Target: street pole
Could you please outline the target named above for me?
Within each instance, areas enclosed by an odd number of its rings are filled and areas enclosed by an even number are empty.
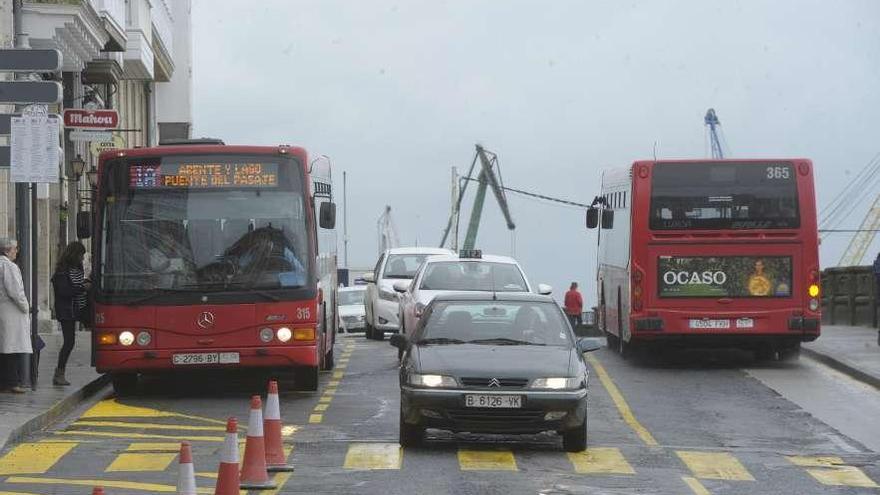
[[[348,248],[349,240],[347,226],[347,175],[346,171],[343,171],[343,225],[344,233],[343,231],[344,253],[344,264],[345,268],[349,268]]]

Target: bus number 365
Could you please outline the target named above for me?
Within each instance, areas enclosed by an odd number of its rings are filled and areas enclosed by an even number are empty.
[[[789,167],[777,166],[766,167],[767,179],[774,180],[783,180],[790,179],[790,171]]]

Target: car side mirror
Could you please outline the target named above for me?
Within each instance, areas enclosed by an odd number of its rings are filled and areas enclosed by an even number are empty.
[[[614,220],[614,211],[609,209],[603,209],[601,215],[601,229],[612,229]]]
[[[391,346],[400,349],[405,349],[408,343],[408,339],[405,335],[397,334],[392,334],[390,338],[390,342]]]
[[[548,295],[552,294],[553,289],[551,285],[545,284],[538,284],[537,290],[539,294],[544,295]]]
[[[393,287],[394,291],[400,293],[404,293],[408,291],[411,283],[410,281],[399,280],[393,283]]]
[[[92,235],[92,213],[87,211],[81,211],[77,213],[76,220],[76,227],[77,237],[80,239],[89,239]]]
[[[375,278],[374,273],[370,272],[366,273],[361,277],[363,281],[369,283],[373,283],[375,282]]]
[[[586,225],[587,229],[594,229],[598,226],[599,216],[598,208],[594,207],[588,207],[586,214]]]
[[[594,338],[582,338],[578,340],[577,345],[578,349],[581,353],[585,353],[595,351],[602,347],[601,343],[598,339]]]
[[[334,229],[336,221],[336,205],[332,202],[325,202],[320,205],[319,216],[319,224],[322,229]]]

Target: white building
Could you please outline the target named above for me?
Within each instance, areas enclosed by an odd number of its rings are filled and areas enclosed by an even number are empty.
[[[49,111],[57,114],[68,108],[111,108],[119,111],[120,125],[115,134],[121,138],[125,147],[153,146],[164,138],[188,138],[192,123],[192,67],[191,0],[20,0],[20,9],[13,9],[15,0],[0,0],[0,46],[11,47],[14,41],[14,24],[19,24],[19,33],[26,33],[31,48],[56,48],[63,54],[62,82],[64,89],[64,102]],[[39,188],[39,283],[42,288],[40,301],[41,321],[50,321],[49,300],[51,271],[60,249],[76,237],[75,212],[88,207],[91,189],[85,177],[75,177],[71,161],[82,159],[88,169],[97,165],[88,143],[69,141],[69,131],[65,131],[64,147],[65,157],[61,184]],[[14,186],[8,183],[6,170],[0,170],[0,236],[22,237],[25,231],[15,224]],[[11,107],[0,111],[11,112]]]

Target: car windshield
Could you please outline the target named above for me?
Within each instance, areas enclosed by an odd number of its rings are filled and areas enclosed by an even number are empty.
[[[550,302],[513,302],[509,301],[463,302],[444,302],[435,304],[419,337],[419,343],[428,345],[434,343],[464,343],[494,345],[517,345],[568,346],[572,344],[572,338],[558,306]]]
[[[412,279],[421,264],[429,255],[425,254],[398,254],[389,256],[384,269],[383,278],[390,279]]]
[[[529,292],[524,278],[518,266],[510,263],[505,263],[470,261],[452,261],[446,262],[428,263],[420,285],[421,290],[476,291],[517,292]]]
[[[338,304],[342,306],[351,305],[363,305],[364,303],[365,290],[357,290],[355,291],[339,291],[338,296]]]

